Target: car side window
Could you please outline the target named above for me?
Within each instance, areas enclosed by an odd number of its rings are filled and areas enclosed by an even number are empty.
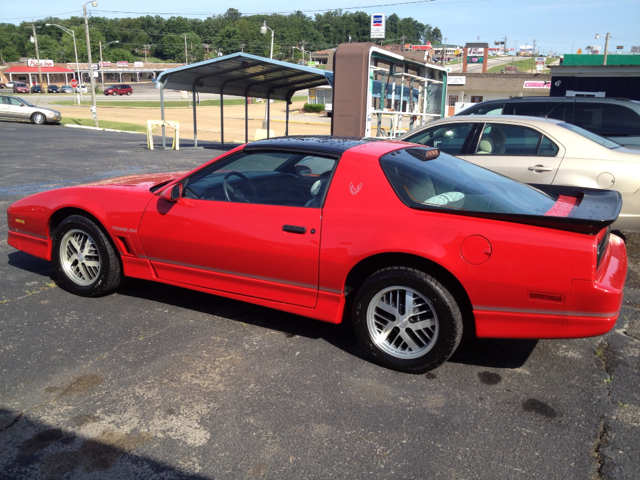
[[[9,98],[8,99],[10,104],[15,106],[19,106],[23,104],[17,99],[12,97],[11,97]]]
[[[446,153],[453,155],[457,155],[461,154],[464,143],[473,125],[472,123],[465,123],[463,124],[443,125],[430,128],[417,133],[415,136],[404,139],[406,141],[437,148]]]
[[[631,109],[621,105],[608,104],[604,103],[577,102],[575,106],[573,124],[600,135],[612,136],[617,135],[636,135],[640,134],[640,115]]]
[[[281,152],[258,151],[254,152],[241,152],[201,170],[190,177],[183,184],[183,197],[205,200],[316,208],[322,207],[330,176],[337,164],[337,159],[306,155],[296,152]]]
[[[542,134],[539,132],[530,128],[515,125],[499,124],[492,124],[490,123],[485,126],[475,152],[476,154],[491,155],[532,156],[537,156],[542,144]],[[559,148],[548,139],[546,139],[545,148],[545,156],[551,156],[557,154]],[[555,146],[555,154],[550,153],[554,150]]]
[[[517,115],[541,117],[545,117],[562,102],[512,102],[505,110],[505,114]]]
[[[491,105],[482,106],[472,109],[468,109],[471,111],[464,111],[460,114],[477,115],[498,115],[503,114],[504,104],[489,104]]]

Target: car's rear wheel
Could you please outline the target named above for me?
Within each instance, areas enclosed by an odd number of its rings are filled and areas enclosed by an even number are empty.
[[[61,222],[54,232],[52,254],[54,266],[64,288],[77,295],[89,297],[94,297],[106,295],[116,290],[120,284],[123,276],[121,263],[116,250],[109,239],[99,226],[90,219],[81,215],[72,215]]]
[[[131,93],[129,90],[127,93],[127,96],[130,96],[131,94]]]
[[[39,112],[35,112],[31,117],[31,122],[34,124],[38,124],[40,125],[45,123],[46,119],[45,115]]]
[[[461,311],[456,301],[449,291],[435,278],[419,270],[400,266],[384,268],[374,273],[363,284],[354,298],[352,316],[355,332],[370,357],[377,363],[388,368],[409,373],[424,373],[439,366],[451,356],[460,343],[463,328]]]

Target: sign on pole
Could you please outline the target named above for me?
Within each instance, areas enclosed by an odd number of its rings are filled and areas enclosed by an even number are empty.
[[[69,83],[70,86],[74,88],[77,87],[78,83],[79,82],[75,79],[71,79]]]
[[[385,38],[385,14],[379,13],[375,13],[371,15],[371,29],[370,38]]]
[[[536,70],[538,71],[542,71],[545,66],[546,61],[546,57],[535,57]]]

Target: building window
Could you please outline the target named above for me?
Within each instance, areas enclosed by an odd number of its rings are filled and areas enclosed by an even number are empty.
[[[449,98],[449,106],[451,107],[455,107],[456,102],[460,101],[458,100],[459,96],[457,95],[450,95]]]
[[[483,96],[471,96],[471,102],[474,103],[478,103],[483,101]]]

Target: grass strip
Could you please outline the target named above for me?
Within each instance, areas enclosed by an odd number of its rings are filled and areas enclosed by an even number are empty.
[[[160,108],[160,101],[97,101],[96,105],[100,107],[116,107],[139,108]],[[165,108],[187,108],[191,106],[190,102],[186,100],[178,101],[164,101]],[[220,106],[220,100],[202,100],[197,106]],[[224,101],[224,105],[244,105],[245,99],[228,99]],[[70,101],[62,101],[52,102],[50,104],[72,106],[77,105],[77,103]],[[292,101],[307,101],[307,96],[300,96],[298,97],[293,97]],[[90,106],[92,101],[83,101],[80,106]],[[276,103],[281,101],[276,99]]]
[[[487,73],[499,73],[507,66],[513,65],[518,67],[518,72],[523,73],[536,73],[535,58],[531,57],[521,60],[517,60],[512,63],[499,65],[488,68]],[[545,66],[557,60],[556,58],[552,57],[547,57],[546,59]]]
[[[147,127],[144,125],[133,124],[129,123],[100,120],[99,124],[100,128],[104,128],[118,130],[146,133]],[[69,124],[74,125],[95,127],[94,119],[62,118],[61,124],[65,125]]]

